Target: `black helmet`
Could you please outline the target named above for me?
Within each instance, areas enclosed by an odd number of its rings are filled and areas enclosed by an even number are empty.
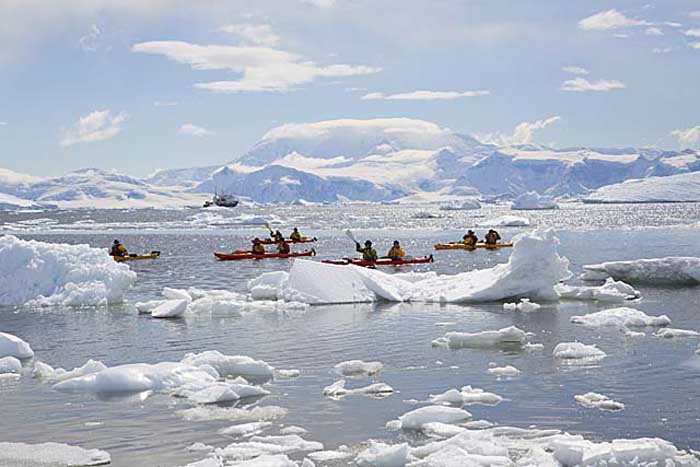
[[[469,234],[473,234],[474,233],[473,230],[469,229],[467,233]]]
[[[293,231],[298,231],[298,229],[299,228],[295,227],[294,226]]]
[[[371,246],[372,244],[373,243],[369,240],[366,240],[365,245],[366,246]]]
[[[115,244],[115,245],[120,243],[119,240],[115,239],[113,243]]]
[[[394,240],[393,245],[395,246],[399,246],[400,244],[398,240]]]

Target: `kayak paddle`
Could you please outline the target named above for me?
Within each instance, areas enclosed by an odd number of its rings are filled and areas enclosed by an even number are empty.
[[[356,239],[354,235],[351,230],[347,229],[345,232],[346,236],[352,241],[356,244],[359,243]]]

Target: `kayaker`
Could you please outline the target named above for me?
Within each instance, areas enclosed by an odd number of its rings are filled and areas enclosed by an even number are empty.
[[[279,241],[284,241],[284,236],[279,229],[273,233],[271,232],[270,236],[274,239],[276,243],[281,242]]]
[[[283,238],[282,240],[277,242],[277,249],[279,254],[289,254],[290,252],[290,246]]]
[[[486,235],[485,238],[485,243],[488,245],[493,245],[497,244],[500,239],[501,241],[501,237],[496,230],[490,229]]]
[[[294,227],[292,232],[289,237],[292,241],[301,241],[303,238],[299,231],[297,227]]]
[[[478,238],[472,230],[468,230],[467,234],[463,236],[463,243],[468,246],[475,246],[478,241]]]
[[[363,248],[359,243],[356,243],[356,251],[363,254],[363,261],[373,262],[377,261],[378,257],[376,250],[374,249],[370,240],[367,240]]]
[[[405,251],[400,245],[399,241],[395,239],[392,246],[387,253],[387,257],[393,261],[397,261],[402,259],[405,255]]]
[[[115,239],[109,253],[111,256],[122,257],[127,256],[128,252],[126,248],[119,240]]]
[[[251,253],[254,254],[265,254],[265,248],[261,241],[258,237],[257,237],[252,240],[252,246]]]

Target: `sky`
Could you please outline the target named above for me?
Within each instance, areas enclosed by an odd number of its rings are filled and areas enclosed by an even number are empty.
[[[407,117],[427,120],[454,131],[501,144],[528,141],[555,146],[698,148],[700,137],[700,0],[627,1],[567,0],[148,0],[0,0],[0,167],[41,176],[56,175],[86,167],[113,169],[142,177],[157,169],[222,164],[240,157],[268,131],[278,125],[341,118]]]

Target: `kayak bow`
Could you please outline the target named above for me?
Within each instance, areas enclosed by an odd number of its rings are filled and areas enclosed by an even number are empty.
[[[139,255],[134,254],[126,256],[112,256],[116,262],[122,262],[138,260],[150,260],[158,258],[160,255],[160,251],[153,251],[150,253]]]
[[[403,258],[398,260],[393,260],[390,258],[381,258],[373,262],[364,260],[360,258],[345,258],[337,260],[322,260],[321,263],[340,265],[353,265],[365,267],[384,266],[395,266],[417,264],[433,263],[433,255],[428,256]]]
[[[476,249],[495,249],[512,247],[514,243],[502,243],[492,244],[478,243],[474,246],[466,245],[463,243],[449,243],[445,244],[438,244],[434,245],[435,250],[463,250],[472,251]]]
[[[224,261],[237,260],[255,260],[271,258],[280,258],[284,259],[287,258],[302,257],[315,256],[316,253],[314,249],[302,252],[276,253],[254,254],[248,252],[220,253],[215,252],[214,256],[220,260]]]

